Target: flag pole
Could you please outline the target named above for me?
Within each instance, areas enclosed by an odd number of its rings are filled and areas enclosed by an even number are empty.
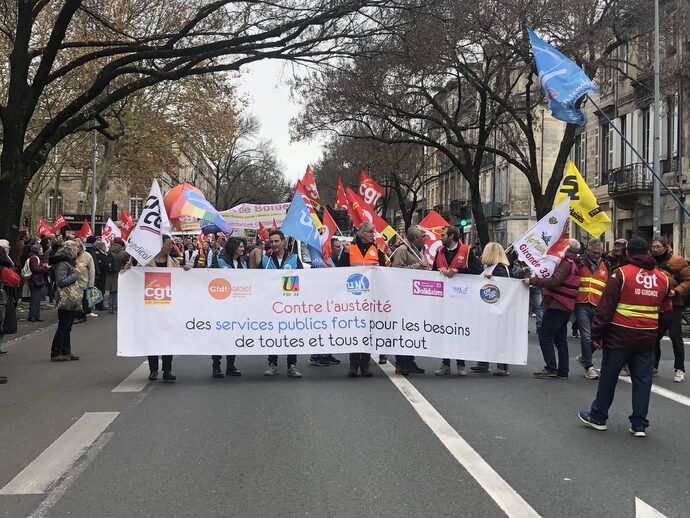
[[[690,216],[690,211],[680,200],[671,189],[661,178],[649,163],[637,150],[629,141],[626,137],[606,114],[601,109],[591,97],[588,93],[586,96],[600,114],[608,121],[610,125],[628,146],[645,167],[650,171],[661,187],[662,185],[674,200],[685,213],[686,215]]]

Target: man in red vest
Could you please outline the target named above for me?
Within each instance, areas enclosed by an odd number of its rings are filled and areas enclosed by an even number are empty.
[[[444,230],[441,237],[442,247],[436,254],[432,268],[433,271],[438,271],[446,277],[450,278],[457,274],[481,274],[483,269],[481,263],[468,244],[463,244],[460,239],[460,233],[458,229],[454,227],[448,226]],[[439,376],[450,374],[450,359],[446,358],[442,360],[442,366],[433,373]],[[466,377],[467,373],[464,360],[456,359],[458,375]]]
[[[647,418],[651,390],[655,356],[654,352],[658,329],[660,308],[667,296],[672,297],[675,293],[669,289],[669,280],[656,266],[655,260],[649,255],[647,241],[638,237],[632,237],[628,243],[628,261],[611,275],[594,316],[592,330],[592,338],[596,348],[602,348],[602,366],[596,397],[589,412],[579,411],[580,420],[591,428],[602,431],[607,429],[608,412],[614,398],[615,389],[619,374],[624,365],[628,364],[632,383],[632,413],[629,417],[631,425],[630,432],[636,437],[645,437],[649,422]]]
[[[567,338],[567,324],[574,309],[580,282],[579,270],[574,261],[581,248],[580,242],[571,238],[564,258],[555,269],[551,277],[542,279],[533,277],[523,280],[524,285],[544,288],[542,302],[544,312],[539,335],[539,341],[545,364],[542,370],[533,374],[535,378],[544,379],[558,379],[567,380],[569,369],[569,356]],[[554,346],[558,352],[558,363],[554,351]]]
[[[593,366],[592,361],[593,348],[591,337],[591,326],[593,317],[609,277],[609,270],[607,264],[602,260],[603,244],[599,239],[591,239],[588,244],[587,250],[578,262],[581,277],[574,311],[579,330],[581,346],[581,354],[576,359],[585,368],[585,378],[592,380],[599,380],[599,375]]]

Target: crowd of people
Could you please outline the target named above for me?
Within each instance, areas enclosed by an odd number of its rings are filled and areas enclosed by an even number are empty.
[[[631,375],[633,386],[632,432],[644,436],[652,376],[658,376],[662,337],[668,332],[674,349],[674,382],[685,382],[684,346],[682,334],[682,313],[690,291],[690,268],[686,260],[675,254],[665,238],[658,236],[650,244],[638,237],[615,240],[613,249],[605,254],[602,241],[592,238],[584,251],[578,241],[570,238],[564,258],[549,278],[535,278],[513,250],[508,252],[498,243],[490,242],[480,250],[462,242],[458,228],[446,226],[441,237],[442,246],[430,265],[425,258],[425,230],[413,224],[389,258],[376,246],[374,225],[364,222],[351,243],[331,237],[332,259],[336,267],[367,265],[437,271],[447,278],[460,274],[521,278],[530,289],[530,312],[536,319],[536,329],[545,367],[533,375],[537,379],[567,380],[570,373],[567,327],[572,320],[579,332],[580,353],[576,358],[588,380],[599,380],[597,396],[589,412],[580,412],[580,419],[593,428],[604,429],[618,375]],[[14,251],[7,240],[0,240],[0,275],[5,268],[23,279],[20,288],[7,281],[0,285],[0,344],[3,335],[16,332],[16,306],[21,298],[29,299],[28,322],[41,322],[41,302],[46,298],[57,303],[58,325],[51,345],[50,362],[79,361],[72,351],[70,336],[73,324],[99,317],[97,311],[117,312],[118,274],[136,264],[125,251],[125,243],[117,237],[107,249],[102,239],[91,236],[84,241],[73,237],[49,236],[34,238],[21,234]],[[302,259],[286,249],[286,236],[279,230],[270,230],[267,240],[235,237],[204,240],[202,244],[190,238],[164,236],[162,248],[147,266],[161,268],[302,269]],[[348,377],[372,377],[370,352],[349,354]],[[160,368],[164,382],[174,382],[171,356],[149,356],[150,381],[157,380]],[[225,372],[221,368],[221,355],[211,357],[212,377],[241,376],[234,354],[226,356]],[[410,355],[395,355],[395,372],[404,376],[426,373]],[[331,354],[310,356],[309,365],[324,367],[341,363]],[[286,355],[287,376],[300,379],[296,355]],[[265,376],[274,376],[279,373],[277,355],[270,355]],[[444,358],[434,375],[450,376],[452,359]],[[488,362],[477,362],[469,371],[479,373],[492,373]],[[465,359],[455,359],[458,376],[468,375]],[[493,376],[509,376],[509,365],[497,364]],[[601,370],[595,369],[593,357],[596,349],[603,349]],[[389,360],[381,354],[379,364]]]

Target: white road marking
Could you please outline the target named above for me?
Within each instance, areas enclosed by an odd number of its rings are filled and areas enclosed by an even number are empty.
[[[459,434],[406,378],[395,374],[395,368],[389,364],[379,366],[408,401],[424,422],[433,432],[454,457],[480,485],[504,512],[508,517],[517,518],[539,517],[540,515],[485,461]]]
[[[635,496],[635,518],[667,518],[666,516],[649,505],[640,499]]]
[[[42,494],[71,467],[74,463],[91,445],[119,414],[119,412],[87,412],[12,480],[0,490],[0,494],[11,495]]]
[[[683,405],[690,407],[690,397],[677,393],[663,387],[653,384],[651,388],[651,392],[658,395],[665,397]],[[620,376],[619,379],[628,383],[632,383],[630,377],[626,376]]]
[[[144,362],[134,370],[130,375],[111,391],[115,393],[133,393],[140,392],[145,388],[149,381],[148,378],[149,371],[148,362]]]
[[[662,338],[662,341],[666,341],[670,342],[671,341],[669,337],[666,336]],[[690,345],[690,341],[689,340],[685,340],[683,341],[684,345]]]

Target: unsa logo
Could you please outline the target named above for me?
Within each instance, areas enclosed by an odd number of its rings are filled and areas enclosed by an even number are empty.
[[[355,295],[361,295],[361,294],[369,291],[369,281],[367,277],[361,274],[357,273],[349,276],[346,282],[347,291]]]
[[[637,274],[635,279],[637,283],[643,285],[647,289],[651,289],[655,287],[658,287],[656,274],[647,274],[644,270],[640,270]]]

